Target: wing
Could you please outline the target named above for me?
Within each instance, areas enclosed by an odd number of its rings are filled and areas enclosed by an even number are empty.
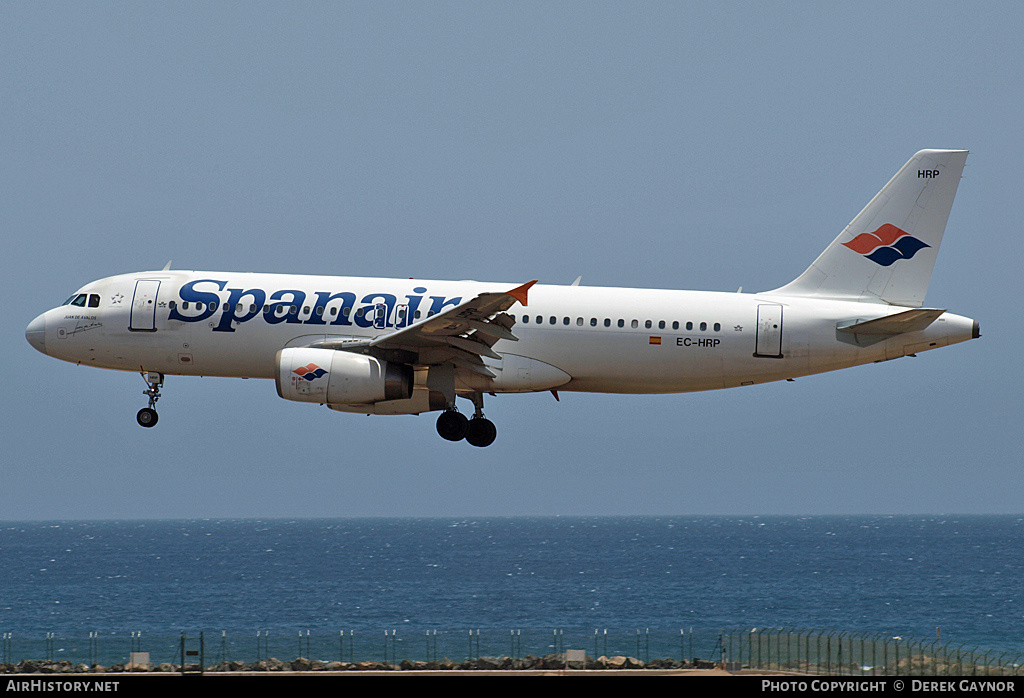
[[[483,357],[502,358],[491,348],[498,340],[519,341],[511,331],[515,323],[514,317],[505,312],[517,302],[524,306],[528,304],[528,290],[535,284],[535,280],[508,291],[483,293],[443,312],[423,318],[406,327],[370,339],[360,340],[326,340],[311,346],[372,354],[384,359],[428,366],[450,362],[481,375],[494,378],[494,374],[484,365]]]

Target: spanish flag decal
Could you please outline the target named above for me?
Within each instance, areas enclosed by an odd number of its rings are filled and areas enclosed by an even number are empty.
[[[659,336],[653,336],[649,337],[649,344],[654,345],[660,345],[661,343],[661,337]]]

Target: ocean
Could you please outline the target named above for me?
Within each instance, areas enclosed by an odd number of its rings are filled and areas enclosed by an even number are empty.
[[[712,656],[719,633],[762,631],[767,628],[812,629],[858,636],[897,637],[1001,652],[1010,657],[1024,653],[1024,516],[935,516],[558,517],[518,518],[0,522],[0,622],[5,660],[44,657],[113,662],[133,648],[153,652],[154,661],[172,661],[184,632],[191,643],[203,633],[206,655],[244,659],[324,654],[325,658],[453,656],[539,654],[576,645],[597,653]]]

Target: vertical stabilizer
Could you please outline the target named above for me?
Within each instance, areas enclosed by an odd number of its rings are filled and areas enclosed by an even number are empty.
[[[801,276],[787,285],[772,292],[780,295],[807,296],[915,307],[922,306],[948,218],[968,152],[963,150],[922,150],[915,154]]]

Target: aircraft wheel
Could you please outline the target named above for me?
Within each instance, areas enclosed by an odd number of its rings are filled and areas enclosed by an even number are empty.
[[[140,426],[149,428],[155,426],[158,420],[158,414],[153,408],[142,408],[137,414],[137,421]]]
[[[491,445],[496,438],[497,432],[495,425],[490,420],[480,417],[469,421],[466,437],[467,442],[476,447],[485,447]]]
[[[447,410],[440,415],[436,425],[439,435],[443,438],[450,441],[459,441],[466,437],[467,431],[469,427],[469,421],[466,416],[453,410]]]

